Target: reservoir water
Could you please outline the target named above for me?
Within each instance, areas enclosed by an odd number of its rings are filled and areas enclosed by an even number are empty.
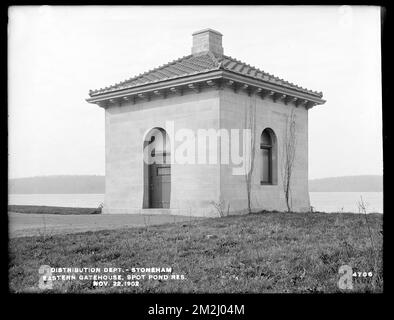
[[[358,203],[361,197],[366,204],[368,213],[374,212],[379,213],[383,213],[383,192],[310,192],[310,201],[315,211],[330,212],[353,212],[358,213]],[[93,208],[97,207],[104,202],[104,194],[9,194],[9,204],[20,205],[35,205],[50,206],[73,207],[89,207]]]

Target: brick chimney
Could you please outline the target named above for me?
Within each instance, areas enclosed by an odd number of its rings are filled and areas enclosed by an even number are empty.
[[[222,38],[222,34],[212,29],[205,29],[192,33],[193,39],[192,55],[199,55],[204,53],[211,52],[216,55],[219,56],[223,55]]]

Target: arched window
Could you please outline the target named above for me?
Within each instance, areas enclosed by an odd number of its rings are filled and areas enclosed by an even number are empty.
[[[261,184],[274,184],[276,180],[275,178],[276,166],[276,147],[275,145],[276,141],[274,133],[271,129],[266,129],[262,132],[260,141],[261,157],[262,161],[261,176]]]

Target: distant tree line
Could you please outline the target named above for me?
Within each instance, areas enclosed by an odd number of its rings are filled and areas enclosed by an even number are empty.
[[[379,175],[361,175],[359,176],[348,176],[327,178],[310,180],[309,183],[309,191],[314,192],[383,192],[383,177]]]
[[[13,179],[9,179],[9,194],[57,194],[94,193],[99,194],[105,192],[105,177],[97,175],[68,175],[64,176],[44,176]],[[383,191],[383,177],[378,175],[366,175],[362,176],[351,176],[316,179],[309,181],[309,191],[314,192],[379,192]]]
[[[44,176],[24,178],[12,179],[9,180],[9,193],[12,194],[75,194],[82,193],[101,194],[105,192],[105,177],[96,175],[68,175],[66,176]]]

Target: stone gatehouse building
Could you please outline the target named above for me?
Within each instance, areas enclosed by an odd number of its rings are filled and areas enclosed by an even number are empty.
[[[310,208],[308,188],[308,110],[316,105],[323,104],[322,93],[309,90],[283,80],[224,54],[222,43],[222,34],[212,29],[206,29],[194,33],[191,54],[112,86],[90,91],[87,101],[96,104],[105,109],[106,187],[103,213],[166,213],[199,216],[218,216],[218,206],[226,213],[245,212],[249,202],[252,210],[286,210],[286,201],[283,183],[285,155],[289,119],[294,119],[295,147],[291,178],[291,202],[293,211],[304,211]],[[248,193],[246,174],[234,174],[235,163],[222,161],[231,152],[222,146],[221,135],[214,144],[197,140],[195,132],[227,132],[231,138],[231,145],[237,141],[230,133],[231,129],[251,129],[251,148],[247,148],[248,142],[241,145],[239,154],[249,151],[249,164],[253,163]],[[217,161],[200,161],[208,154],[217,153]],[[187,137],[190,143],[185,147]],[[153,161],[160,158],[165,161]]]

